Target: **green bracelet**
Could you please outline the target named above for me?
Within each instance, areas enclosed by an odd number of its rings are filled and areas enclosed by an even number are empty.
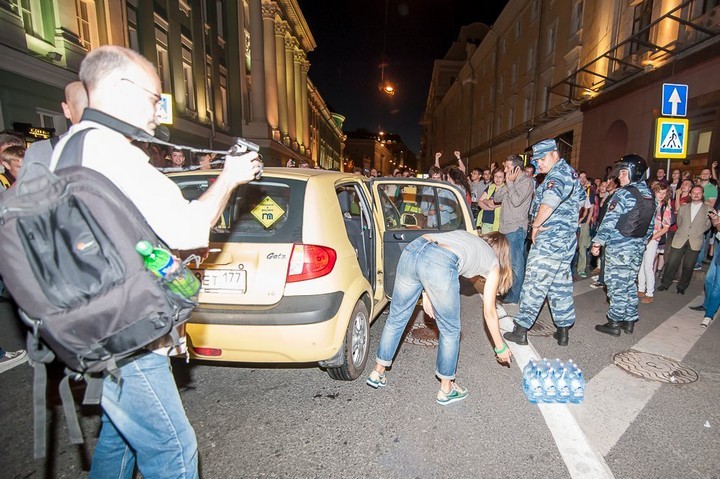
[[[508,348],[507,343],[503,343],[503,345],[501,349],[493,348],[493,349],[496,354],[500,354],[504,353],[507,349]]]

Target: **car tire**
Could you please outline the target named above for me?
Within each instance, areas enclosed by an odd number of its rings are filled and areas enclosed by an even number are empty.
[[[340,367],[328,368],[327,372],[332,379],[350,381],[357,379],[364,372],[369,354],[369,312],[365,302],[359,299],[354,308],[346,332],[342,347],[343,364]]]

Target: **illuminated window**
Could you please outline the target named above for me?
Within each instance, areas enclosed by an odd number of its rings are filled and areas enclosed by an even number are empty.
[[[251,39],[249,31],[246,29],[244,30],[245,46],[245,61],[246,73],[249,74],[251,73]]]
[[[225,30],[224,25],[223,4],[223,0],[216,0],[216,14],[217,24],[216,28],[217,30],[217,34],[219,38],[224,38],[225,34],[224,33]]]
[[[650,36],[650,28],[647,28],[650,24],[652,20],[653,0],[645,0],[634,7],[633,16],[633,26],[632,33],[635,38],[630,44],[630,52],[633,53],[643,50],[647,50],[649,48],[642,43],[648,43]]]
[[[78,36],[80,43],[86,50],[90,50],[98,45],[97,20],[97,16],[94,2],[83,0],[76,0],[76,15],[78,26]]]

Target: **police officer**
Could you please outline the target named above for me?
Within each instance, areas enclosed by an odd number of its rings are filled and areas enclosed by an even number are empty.
[[[545,139],[532,146],[532,162],[537,164],[539,172],[546,175],[544,182],[538,186],[530,211],[532,222],[531,245],[519,305],[519,312],[514,318],[514,331],[504,333],[505,339],[523,345],[527,344],[527,332],[535,322],[546,296],[558,331],[553,334],[559,345],[566,346],[568,342],[568,330],[575,322],[572,282],[571,265],[577,243],[576,231],[578,224],[580,205],[585,201],[586,193],[579,183],[577,173],[559,154],[555,140]]]
[[[653,220],[656,208],[654,196],[643,180],[647,167],[647,162],[643,157],[635,154],[629,154],[616,161],[611,176],[616,177],[621,185],[608,204],[607,211],[593,241],[591,252],[595,256],[599,255],[601,245],[605,247],[605,280],[610,305],[607,315],[607,324],[594,326],[597,331],[618,337],[622,330],[629,334],[633,332],[635,323],[638,319],[638,301],[636,282],[647,241],[653,230]]]

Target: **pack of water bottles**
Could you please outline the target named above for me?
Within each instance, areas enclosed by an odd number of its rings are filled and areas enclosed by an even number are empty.
[[[540,360],[533,359],[523,368],[523,391],[530,402],[535,403],[543,402],[550,403],[564,403],[568,402],[579,403],[584,399],[585,382],[582,370],[571,360],[562,361],[558,358],[551,360],[544,358]]]

